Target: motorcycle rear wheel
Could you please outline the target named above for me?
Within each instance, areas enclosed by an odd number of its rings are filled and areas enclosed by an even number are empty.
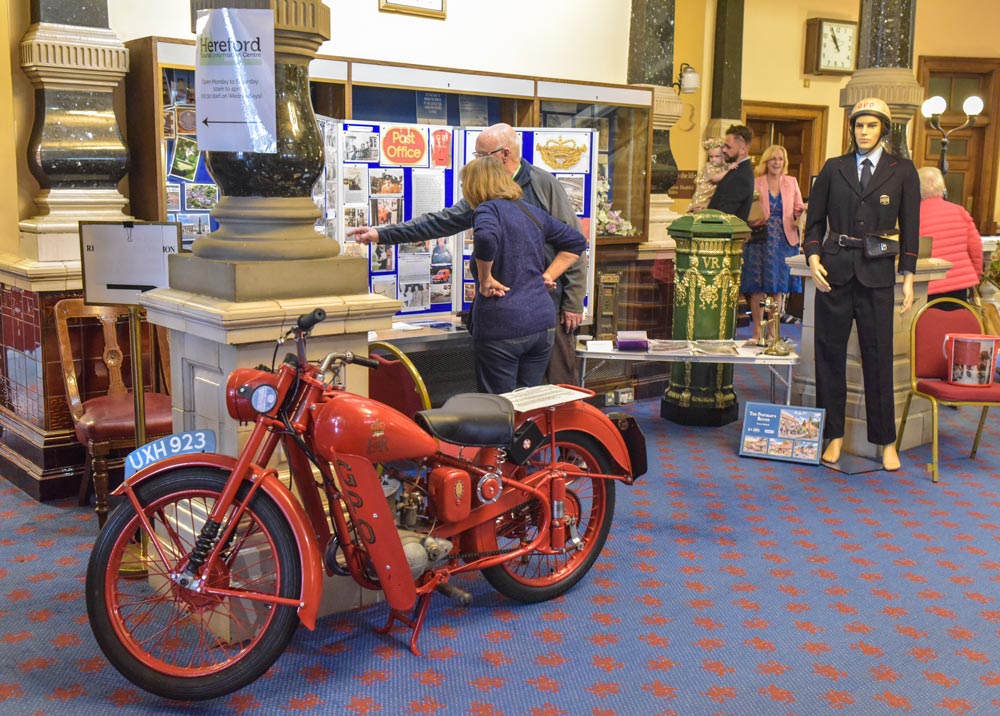
[[[529,603],[551,600],[573,587],[590,569],[602,550],[613,520],[615,500],[615,481],[585,476],[566,481],[565,517],[576,520],[582,545],[579,549],[560,555],[532,553],[483,570],[483,575],[496,590],[514,600]],[[478,529],[478,549],[485,551],[512,549],[536,537],[539,512],[537,500],[532,501],[503,514],[494,521]],[[605,449],[590,435],[573,431],[563,431],[556,434],[556,462],[575,464],[578,469],[607,474],[611,469],[611,461]],[[550,463],[552,447],[546,440],[516,475],[519,480]]]
[[[283,652],[299,624],[295,608],[271,605],[258,600],[211,593],[213,589],[295,598],[300,593],[301,567],[293,532],[276,504],[260,491],[251,499],[218,565],[206,576],[206,590],[199,594],[176,584],[168,575],[182,567],[227,479],[225,473],[208,468],[180,468],[139,486],[136,493],[153,527],[152,535],[144,528],[131,502],[125,502],[114,511],[93,547],[87,571],[86,598],[90,624],[98,644],[113,666],[127,679],[144,690],[171,699],[190,701],[214,698],[236,691],[260,677]],[[233,508],[244,502],[247,486],[240,489]],[[166,564],[160,557],[156,545],[169,557]]]

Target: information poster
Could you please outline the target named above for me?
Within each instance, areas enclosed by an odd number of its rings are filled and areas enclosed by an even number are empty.
[[[744,456],[773,459],[812,464],[819,464],[825,411],[823,409],[751,402],[746,404],[740,446],[740,455]]]

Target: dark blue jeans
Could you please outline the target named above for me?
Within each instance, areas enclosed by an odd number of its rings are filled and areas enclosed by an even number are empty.
[[[544,383],[544,376],[553,345],[556,329],[552,328],[517,338],[497,340],[474,340],[474,360],[478,390],[487,393],[499,394],[509,392],[517,388],[536,386]]]

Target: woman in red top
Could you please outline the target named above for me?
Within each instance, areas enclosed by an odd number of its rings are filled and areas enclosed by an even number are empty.
[[[947,272],[945,278],[928,282],[928,301],[943,297],[952,297],[967,301],[970,288],[979,284],[983,273],[983,255],[982,240],[971,217],[964,208],[945,199],[945,185],[941,171],[934,167],[921,167],[918,171],[921,195],[920,216],[920,235],[932,237],[932,257],[950,261],[953,265]]]

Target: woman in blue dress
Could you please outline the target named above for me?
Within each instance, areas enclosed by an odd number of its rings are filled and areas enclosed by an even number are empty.
[[[755,197],[760,203],[764,219],[756,225],[766,225],[766,239],[762,241],[747,241],[744,246],[740,293],[748,294],[752,318],[753,336],[747,344],[757,344],[762,336],[763,304],[765,297],[771,298],[778,307],[779,312],[783,310],[783,297],[787,292],[800,290],[798,277],[793,280],[784,259],[799,253],[800,236],[796,222],[805,207],[797,180],[787,174],[787,152],[781,145],[770,145],[762,154],[756,170]]]

